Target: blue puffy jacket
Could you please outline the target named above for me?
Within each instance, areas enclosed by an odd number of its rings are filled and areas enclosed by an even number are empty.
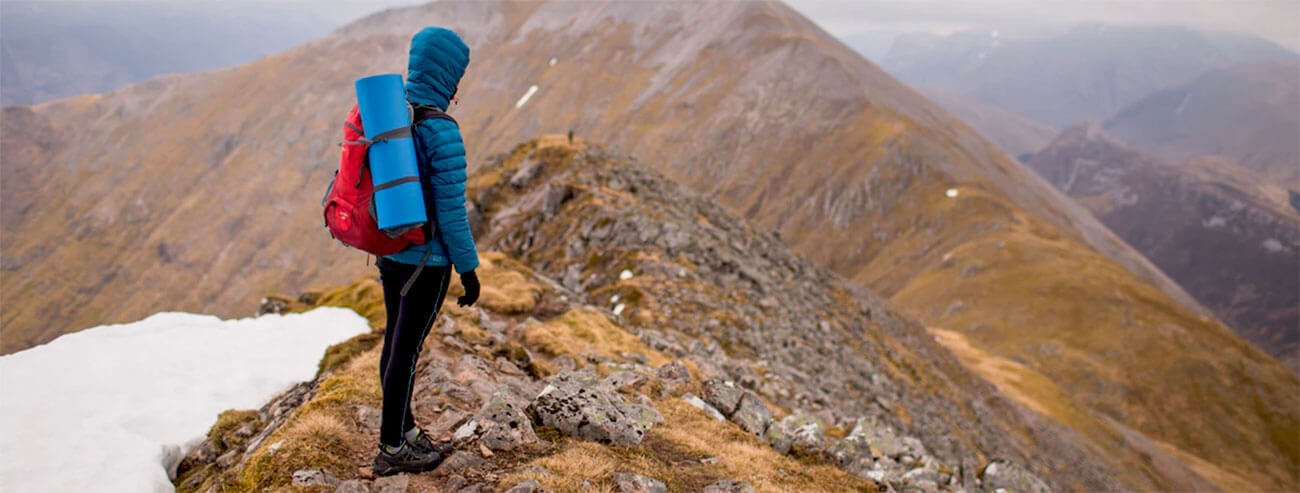
[[[385,258],[407,264],[419,264],[428,252],[428,265],[444,266],[453,265],[458,274],[476,269],[479,261],[467,219],[465,203],[466,164],[465,149],[459,129],[453,122],[443,119],[427,119],[414,126],[413,135],[428,217],[435,222],[437,230],[432,240],[420,245],[415,245]],[[426,27],[414,36],[411,44],[407,79],[405,88],[407,101],[446,110],[469,63],[469,49],[457,34],[444,28]]]

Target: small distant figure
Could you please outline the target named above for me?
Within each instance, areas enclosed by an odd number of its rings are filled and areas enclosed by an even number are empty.
[[[574,132],[571,128],[568,133],[567,135],[569,144],[572,145],[573,143],[574,136]]]

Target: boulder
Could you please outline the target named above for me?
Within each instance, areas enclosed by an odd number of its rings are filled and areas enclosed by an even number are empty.
[[[535,480],[525,480],[506,490],[504,493],[533,493],[541,491],[541,484]]]
[[[680,384],[685,383],[690,380],[691,375],[687,367],[679,360],[665,364],[656,369],[655,373],[655,377],[669,384]]]
[[[798,411],[781,420],[782,428],[789,432],[792,436],[791,451],[798,454],[814,456],[824,453],[828,447],[828,442],[824,434],[820,421],[808,414]]]
[[[481,407],[473,420],[477,425],[480,444],[492,450],[509,451],[530,443],[537,443],[539,439],[532,428],[532,422],[519,404],[508,393],[497,392]]]
[[[295,486],[309,487],[310,486],[332,486],[339,483],[339,479],[329,472],[319,468],[294,471],[292,478],[291,484]]]
[[[740,401],[738,408],[731,416],[731,420],[748,432],[756,436],[762,436],[772,420],[772,414],[768,407],[754,393],[746,391]]]
[[[435,470],[435,474],[446,475],[473,469],[485,463],[484,459],[473,454],[458,450],[440,464]]]
[[[788,454],[794,441],[793,433],[788,429],[783,421],[779,422],[772,422],[763,433],[762,438],[777,451],[782,454]]]
[[[727,420],[718,410],[697,396],[689,392],[687,392],[680,397],[689,404],[702,410],[711,417],[720,422]]]
[[[609,375],[600,382],[601,385],[612,390],[619,390],[628,387],[633,386],[646,380],[646,376],[630,371],[619,371]]]
[[[666,493],[666,487],[664,483],[655,479],[640,475],[624,472],[615,472],[614,479],[616,490],[620,493]]]
[[[988,491],[994,491],[1001,489],[1018,493],[1048,493],[1052,490],[1046,483],[1032,473],[1015,463],[1005,460],[994,460],[985,466],[980,475],[984,489]]]
[[[540,425],[554,428],[567,435],[600,442],[618,445],[637,445],[653,425],[652,415],[639,405],[626,402],[619,394],[598,384],[594,375],[589,372],[562,372],[554,377],[528,407],[528,411]]]
[[[710,379],[704,383],[702,391],[702,398],[725,416],[730,417],[737,409],[744,394],[744,391],[729,380],[725,381],[720,379]]]
[[[373,493],[406,493],[409,487],[409,476],[405,473],[378,478],[374,481],[373,488]]]
[[[360,480],[350,480],[341,482],[334,491],[334,493],[370,493],[370,488],[365,483]]]

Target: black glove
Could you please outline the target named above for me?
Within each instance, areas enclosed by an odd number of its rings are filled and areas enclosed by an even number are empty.
[[[466,293],[458,298],[458,305],[462,307],[472,306],[478,300],[480,292],[480,285],[475,271],[471,271],[460,274],[461,281]]]

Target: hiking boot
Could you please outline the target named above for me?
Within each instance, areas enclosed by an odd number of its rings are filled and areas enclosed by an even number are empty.
[[[400,447],[394,449],[380,443],[378,452],[374,460],[373,472],[379,476],[385,476],[401,472],[418,473],[434,469],[443,461],[444,455],[437,452],[427,452],[419,450],[404,442]]]
[[[449,443],[434,443],[421,428],[416,427],[406,433],[405,437],[407,443],[422,452],[435,452],[444,457],[448,456],[455,448]]]

